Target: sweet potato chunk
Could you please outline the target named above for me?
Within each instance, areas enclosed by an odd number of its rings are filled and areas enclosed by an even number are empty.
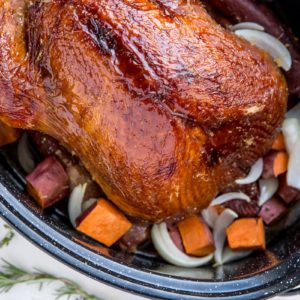
[[[253,218],[242,218],[244,219],[239,219],[233,222],[227,229],[227,236],[229,247],[233,250],[251,250],[264,249],[266,248],[265,235],[263,220],[260,217],[259,219]]]
[[[27,188],[29,193],[37,202],[42,208],[46,208],[50,206],[58,201],[62,199],[68,194],[69,190],[69,182],[68,177],[63,167],[60,163],[55,157],[51,156],[46,159],[37,166],[26,178],[27,184]]]
[[[20,137],[21,135],[20,131],[7,125],[0,121],[0,147],[6,145],[16,142]]]
[[[208,227],[199,217],[194,215],[182,221],[178,226],[186,253],[191,255],[198,256],[205,256],[211,253],[215,250],[214,243],[211,231]]]
[[[91,211],[80,223],[77,227],[79,231],[96,240],[109,247],[119,240],[132,226],[132,225],[128,220],[123,213],[122,213],[114,206],[106,200],[100,199],[95,206]]]

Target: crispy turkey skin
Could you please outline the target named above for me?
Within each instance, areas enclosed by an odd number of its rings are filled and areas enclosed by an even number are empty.
[[[154,222],[173,216],[194,213],[206,207],[219,191],[239,176],[261,156],[268,151],[283,119],[287,103],[287,87],[282,74],[267,54],[218,25],[198,2],[151,0],[52,0],[46,1],[0,0],[0,119],[11,126],[44,132],[57,139],[76,153],[110,199],[127,214]]]

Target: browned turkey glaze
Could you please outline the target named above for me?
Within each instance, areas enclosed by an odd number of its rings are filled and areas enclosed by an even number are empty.
[[[109,199],[129,215],[155,221],[171,216],[190,213],[203,209],[223,189],[269,149],[281,123],[286,109],[287,91],[285,80],[269,56],[215,23],[199,3],[190,4],[185,1],[141,0],[100,0],[44,1],[0,0],[0,119],[12,126],[44,132],[59,140],[78,155],[95,180],[99,183]]]

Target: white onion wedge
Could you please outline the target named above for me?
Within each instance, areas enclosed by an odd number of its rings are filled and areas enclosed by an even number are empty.
[[[226,193],[219,196],[212,201],[210,205],[211,206],[219,205],[227,202],[231,200],[240,199],[238,200],[243,200],[247,202],[249,202],[252,200],[247,195],[241,192],[229,192],[231,193]]]
[[[22,136],[18,143],[17,150],[17,152],[18,160],[22,168],[28,173],[30,173],[35,167],[35,163],[34,156],[30,148],[27,134],[26,133],[22,135]]]
[[[261,179],[259,182],[259,188],[260,192],[259,199],[259,206],[261,206],[266,202],[273,197],[277,190],[279,186],[279,183],[277,178],[272,178],[268,179]]]
[[[235,261],[240,260],[240,259],[248,257],[252,252],[253,251],[232,251],[229,247],[225,247],[224,251],[223,249],[223,253],[222,262],[223,264]]]
[[[298,139],[298,138],[300,131],[300,122],[295,118],[287,118],[289,119],[285,119],[282,126],[282,130],[284,137],[286,147],[289,154],[291,154]]]
[[[204,220],[209,226],[210,228],[214,228],[216,220],[218,217],[218,213],[214,206],[209,206],[209,207],[203,210],[202,211],[202,216]]]
[[[223,251],[224,245],[226,238],[226,230],[227,228],[238,216],[235,212],[230,209],[225,209],[221,215],[220,215],[216,221],[215,227],[214,228],[213,235],[215,243],[215,247],[216,249],[214,254],[214,258],[217,265],[222,264],[223,259],[222,258]]]
[[[300,201],[298,198],[298,200],[294,206],[291,209],[286,218],[284,225],[285,228],[292,226],[300,217]]]
[[[88,209],[97,202],[97,199],[95,198],[91,198],[85,201],[83,201],[82,206],[82,212],[86,211]]]
[[[286,46],[277,39],[268,33],[256,30],[248,29],[243,29],[239,30],[235,30],[235,34],[247,40],[251,43],[264,50],[272,57],[279,67],[281,67],[286,71],[290,71],[292,64],[292,60],[291,55],[289,51]]]
[[[82,211],[82,205],[85,192],[87,184],[85,183],[86,184],[76,186],[70,195],[68,205],[68,213],[70,221],[74,227],[75,229],[76,227],[76,219],[81,215]]]
[[[287,119],[291,118],[295,118],[298,119],[299,123],[300,121],[300,102],[296,105],[290,110],[286,113],[286,117]]]
[[[256,181],[261,177],[263,170],[263,159],[261,158],[257,160],[251,168],[251,169],[248,175],[244,178],[238,179],[235,181],[237,184],[244,185],[252,183]]]
[[[153,225],[151,232],[151,235],[154,246],[160,255],[168,262],[174,265],[184,267],[197,267],[202,266],[209,263],[213,259],[213,254],[204,257],[198,258],[189,256],[180,251],[176,246],[172,240],[170,236],[165,222],[162,223]]]
[[[233,31],[245,29],[250,29],[254,30],[263,31],[265,30],[264,27],[257,23],[251,22],[243,22],[236,24],[232,26],[231,25],[231,30]]]
[[[298,139],[291,152],[289,158],[288,166],[287,179],[287,185],[295,188],[300,189],[300,134],[298,134]]]

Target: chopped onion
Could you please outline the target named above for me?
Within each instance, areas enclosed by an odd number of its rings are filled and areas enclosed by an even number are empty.
[[[297,189],[300,189],[300,134],[296,143],[293,149],[290,154],[289,159],[288,166],[287,179],[287,183],[288,185]]]
[[[34,156],[31,150],[30,151],[30,147],[27,134],[25,133],[24,133],[18,143],[17,150],[18,159],[21,166],[27,173],[30,173],[35,167],[35,163]]]
[[[286,118],[294,118],[298,119],[299,123],[300,121],[300,102],[296,105],[290,110],[286,113]]]
[[[170,236],[165,222],[153,225],[151,232],[152,241],[155,247],[159,254],[168,262],[174,265],[184,267],[198,267],[206,264],[210,262],[213,258],[213,254],[204,257],[198,258],[189,256],[180,251],[176,246],[172,240]]]
[[[97,199],[95,198],[91,198],[85,201],[83,201],[82,206],[82,212],[87,210],[88,209],[97,202]]]
[[[216,198],[211,202],[210,206],[213,206],[222,204],[231,200],[237,199],[242,200],[249,202],[251,201],[249,197],[245,194],[241,192],[229,192],[231,193],[226,193],[221,195]]]
[[[263,160],[261,157],[260,159],[256,161],[254,165],[252,166],[250,171],[246,178],[239,179],[235,181],[238,184],[243,185],[252,183],[256,181],[261,177],[263,170]]]
[[[278,179],[276,178],[271,178],[269,179],[261,179],[259,182],[260,195],[259,198],[259,206],[261,206],[267,201],[273,197],[277,190],[279,185]]]
[[[217,218],[213,233],[214,240],[215,242],[215,246],[216,250],[214,255],[215,261],[218,264],[222,264],[222,257],[224,245],[226,238],[226,230],[227,228],[238,216],[235,212],[230,209],[225,209],[221,215]]]
[[[251,43],[264,50],[270,54],[276,63],[286,71],[290,71],[292,64],[292,60],[291,55],[289,51],[286,46],[277,39],[268,33],[256,30],[246,29],[242,29],[237,31],[236,29],[235,34],[246,39]]]
[[[239,260],[243,258],[245,258],[249,256],[252,252],[253,251],[232,251],[229,247],[225,247],[224,251],[223,252],[222,262],[223,264]]]
[[[286,228],[292,226],[300,217],[300,201],[298,198],[298,200],[295,205],[295,206],[292,207],[286,218],[284,226]]]
[[[82,212],[82,208],[83,200],[87,184],[85,183],[86,184],[76,186],[73,190],[69,198],[68,207],[68,213],[70,221],[75,228],[76,228],[76,219],[80,216]]]
[[[204,220],[209,226],[209,227],[214,228],[216,220],[218,217],[218,213],[214,206],[209,206],[209,207],[203,210],[202,212],[202,216]]]
[[[231,30],[233,31],[245,29],[250,29],[254,30],[263,31],[265,30],[263,26],[259,25],[258,23],[250,22],[242,22],[237,24],[236,24],[232,26],[231,25]]]
[[[296,143],[297,142],[300,131],[300,125],[299,121],[295,118],[287,118],[289,119],[285,119],[282,126],[282,130],[284,137],[286,147],[289,154],[292,152]]]

